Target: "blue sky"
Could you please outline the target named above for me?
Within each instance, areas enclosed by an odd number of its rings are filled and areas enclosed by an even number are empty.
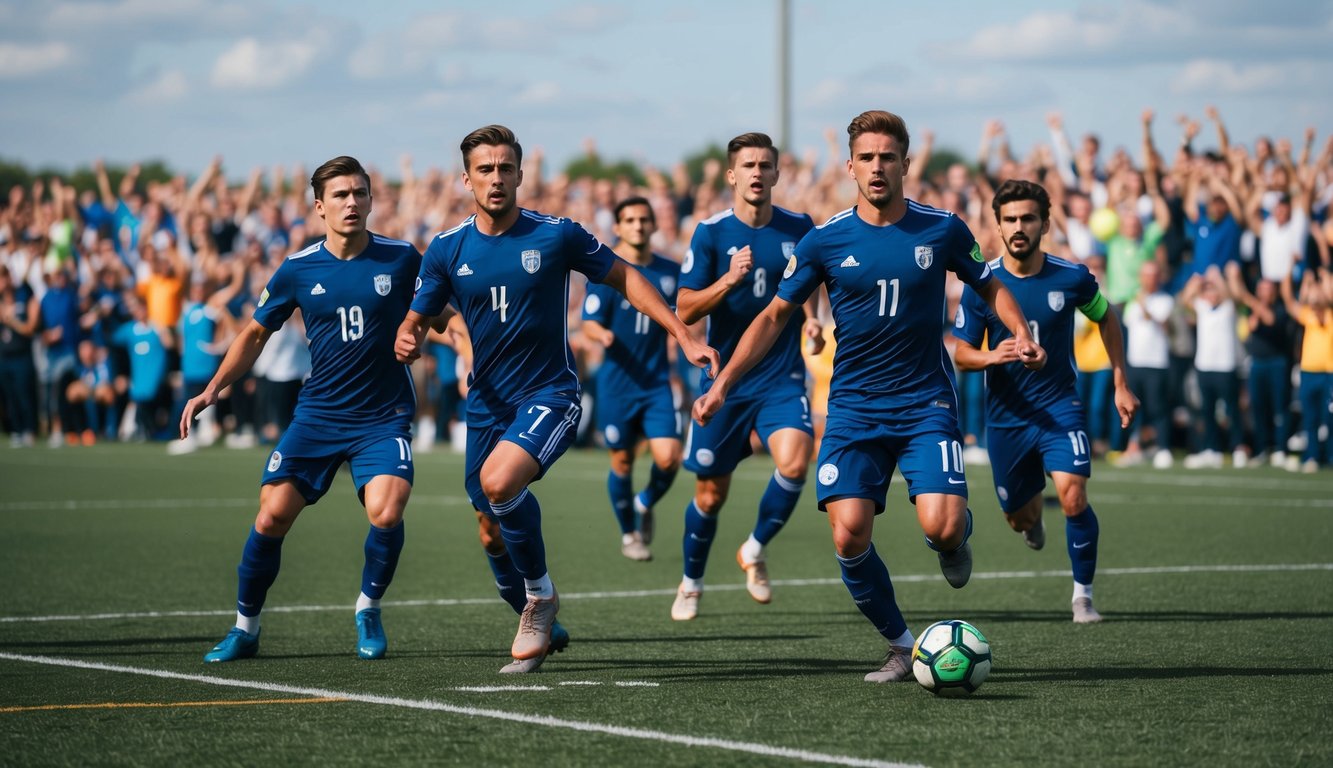
[[[35,166],[74,167],[101,156],[116,164],[157,157],[192,175],[221,153],[229,176],[240,179],[254,166],[302,163],[309,168],[336,154],[351,154],[395,176],[400,157],[410,154],[416,165],[456,165],[457,142],[472,128],[497,121],[513,127],[526,147],[542,147],[558,166],[579,153],[590,136],[607,159],[627,158],[662,165],[747,130],[777,131],[777,0],[680,0],[654,3],[512,0],[485,8],[474,2],[244,2],[228,0],[0,0],[0,156]],[[1238,141],[1264,134],[1299,141],[1307,125],[1333,132],[1333,0],[1127,0],[1123,2],[898,2],[866,0],[792,0],[793,150],[823,149],[825,130],[842,131],[850,118],[866,108],[885,108],[904,115],[914,135],[933,130],[938,145],[974,155],[984,120],[1003,119],[1017,152],[1046,139],[1045,114],[1061,111],[1073,136],[1096,130],[1108,147],[1139,147],[1139,115],[1146,106],[1156,109],[1158,144],[1175,145],[1177,113],[1201,117],[1206,104],[1216,104]]]

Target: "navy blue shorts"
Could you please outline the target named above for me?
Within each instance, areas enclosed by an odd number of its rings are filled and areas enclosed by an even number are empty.
[[[1008,515],[1045,490],[1045,473],[1055,471],[1086,477],[1091,476],[1091,455],[1086,423],[1086,415],[1081,408],[1062,410],[1055,414],[1051,424],[1014,427],[987,427],[987,445],[996,492],[1002,510]]]
[[[750,432],[755,431],[766,445],[774,431],[792,427],[813,436],[809,400],[802,385],[793,384],[778,387],[762,398],[728,399],[705,427],[692,422],[685,448],[684,467],[698,476],[706,478],[731,474],[742,460],[751,454]]]
[[[681,439],[682,416],[676,406],[669,386],[664,386],[658,391],[627,398],[599,391],[596,410],[597,427],[602,434],[606,447],[612,450],[633,449],[639,437]]]
[[[962,439],[956,415],[952,409],[926,408],[906,417],[886,416],[876,421],[874,416],[851,417],[834,411],[829,414],[821,444],[816,475],[818,505],[823,511],[829,502],[845,498],[867,499],[874,502],[877,514],[884,510],[888,489],[896,467],[907,482],[909,498],[913,503],[920,493],[940,493],[968,497],[962,457]]]
[[[574,393],[542,393],[524,402],[510,419],[497,421],[485,427],[468,426],[465,469],[465,489],[475,508],[490,513],[490,503],[483,492],[480,478],[481,468],[497,444],[503,440],[519,445],[539,463],[540,469],[536,479],[540,479],[573,443],[581,416],[579,396]]]
[[[350,464],[353,479],[358,495],[373,476],[388,475],[402,477],[412,484],[414,477],[410,425],[407,421],[383,426],[347,428],[307,423],[297,420],[290,425],[271,454],[263,472],[261,486],[284,480],[292,480],[308,504],[314,504],[327,492],[338,469],[345,462]]]

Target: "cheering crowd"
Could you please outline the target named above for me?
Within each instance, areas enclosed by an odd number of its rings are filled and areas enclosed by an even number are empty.
[[[956,163],[932,174],[930,132],[914,137],[906,197],[952,211],[968,225],[989,258],[1003,253],[991,209],[992,191],[1007,179],[1037,180],[1051,193],[1053,225],[1044,245],[1053,255],[1089,266],[1123,321],[1130,377],[1144,407],[1128,431],[1112,415],[1110,366],[1094,323],[1079,328],[1075,349],[1094,453],[1122,465],[1207,467],[1272,465],[1313,473],[1333,461],[1328,432],[1333,396],[1333,285],[1328,242],[1333,236],[1333,138],[1320,143],[1313,128],[1296,141],[1263,137],[1234,142],[1216,109],[1196,119],[1183,115],[1171,129],[1142,113],[1142,146],[1105,151],[1093,133],[1071,140],[1060,115],[1048,116],[1049,139],[1023,154],[1014,151],[999,120],[983,125],[976,164]],[[145,184],[133,167],[114,188],[103,165],[96,163],[97,189],[77,190],[55,177],[10,190],[0,209],[0,411],[14,447],[89,445],[101,440],[168,440],[184,403],[210,381],[236,331],[248,322],[275,266],[323,232],[301,168],[254,171],[243,185],[230,185],[218,158],[197,179]],[[642,180],[570,178],[545,167],[540,150],[526,155],[519,205],[583,222],[601,241],[614,244],[615,203],[639,195],[650,201],[656,217],[653,251],[683,261],[696,224],[733,204],[718,160],[705,161],[700,178],[691,178],[684,163],[669,170],[641,167]],[[251,375],[231,387],[212,420],[166,450],[182,454],[220,440],[235,448],[275,441],[285,429],[310,362],[300,325],[291,321],[270,339]],[[406,157],[395,175],[372,171],[374,231],[419,247],[468,216],[473,203],[456,166],[419,169]],[[413,366],[421,417],[415,434],[419,449],[448,438],[460,415],[470,354],[466,337],[435,333],[426,355]],[[775,202],[822,223],[856,198],[840,138],[831,130],[824,153],[782,154]],[[969,461],[985,461],[984,373],[959,372],[957,385]],[[578,331],[584,286],[574,284],[569,301],[571,342],[586,382],[598,365],[601,345],[583,343]],[[826,390],[831,343],[823,358],[809,358],[817,421],[821,386]],[[683,370],[675,382],[687,411],[698,374]],[[944,338],[962,290],[955,281],[948,317],[939,318]],[[1179,142],[1159,148],[1152,137],[1171,131]]]

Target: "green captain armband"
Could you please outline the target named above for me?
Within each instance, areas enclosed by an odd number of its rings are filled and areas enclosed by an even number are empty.
[[[1100,323],[1105,316],[1109,307],[1109,303],[1099,290],[1092,300],[1078,308],[1087,318],[1093,322]]]
[[[986,260],[983,254],[978,243],[974,241],[969,254],[973,260],[980,263],[984,263]]]

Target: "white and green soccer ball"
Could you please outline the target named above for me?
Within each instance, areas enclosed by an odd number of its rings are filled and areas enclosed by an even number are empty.
[[[914,676],[923,687],[937,695],[949,697],[965,696],[976,691],[986,679],[993,664],[989,641],[976,627],[962,620],[945,620],[930,625],[918,638],[912,651],[912,665]]]

